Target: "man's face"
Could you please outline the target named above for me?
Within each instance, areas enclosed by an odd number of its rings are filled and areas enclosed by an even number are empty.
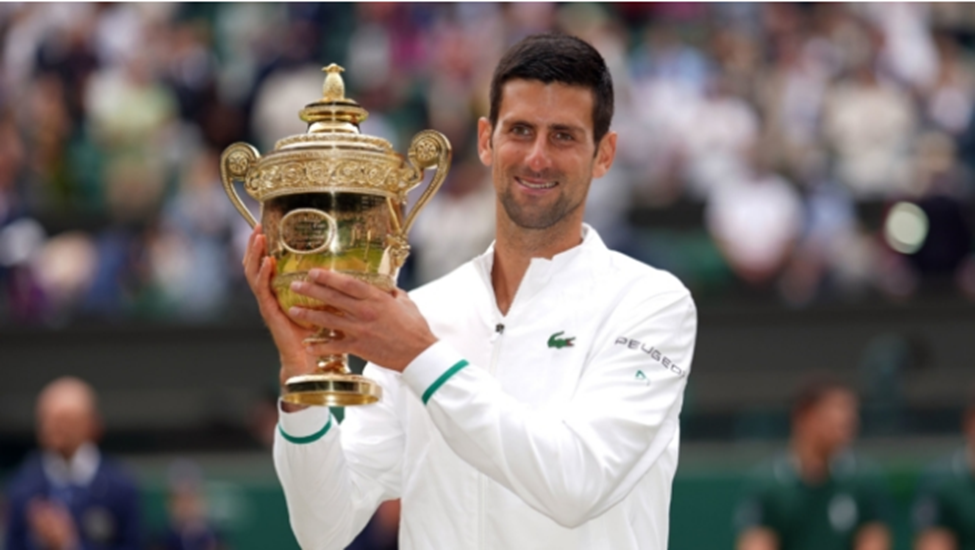
[[[807,412],[806,422],[808,435],[817,439],[820,445],[833,453],[849,446],[853,441],[856,435],[859,423],[858,414],[858,399],[849,391],[837,389],[829,392],[821,398],[820,402]]]
[[[545,84],[539,81],[516,79],[504,84],[497,124],[493,129],[489,121],[483,118],[479,121],[478,134],[479,156],[484,164],[492,167],[492,179],[503,211],[513,224],[524,229],[547,229],[561,222],[581,222],[590,181],[605,174],[611,166],[615,151],[616,135],[610,131],[597,146],[593,141],[593,93],[585,88],[557,83]]]
[[[48,396],[40,402],[38,409],[38,439],[42,448],[69,457],[83,444],[93,438],[95,429],[94,413],[90,403],[84,396],[80,396],[70,392],[61,392],[56,395]]]

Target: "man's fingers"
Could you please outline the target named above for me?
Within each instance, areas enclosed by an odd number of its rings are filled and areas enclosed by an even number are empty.
[[[274,259],[270,257],[265,257],[261,259],[255,282],[256,282],[258,286],[257,290],[263,294],[265,293],[269,293],[271,274],[273,270]]]
[[[251,249],[253,245],[257,233],[256,226],[249,236],[242,261],[242,265],[247,266],[250,254]]]
[[[253,256],[252,251],[253,251],[255,242],[258,236],[262,234],[262,229],[259,223],[252,231],[248,239],[247,245],[242,263],[246,266]]]
[[[265,256],[265,251],[266,237],[261,233],[259,233],[260,226],[258,225],[255,230],[251,235],[245,255],[244,260],[244,265],[245,277],[253,289],[262,261]]]
[[[293,307],[288,310],[288,315],[293,319],[318,326],[322,327],[326,327],[347,333],[354,328],[352,321],[344,316],[328,310],[316,310],[300,307]]]
[[[362,317],[364,312],[362,307],[363,302],[335,289],[330,287],[303,281],[296,281],[291,284],[291,290],[299,294],[312,298],[337,309],[348,313],[356,317]]]
[[[273,275],[275,260],[270,257],[264,257],[260,263],[259,267],[253,275],[253,279],[249,277],[249,282],[256,297],[259,309],[262,315],[267,323],[284,322],[281,318],[285,317],[278,306],[277,300],[274,294],[271,290],[270,282]]]
[[[319,269],[310,269],[308,276],[309,280],[332,288],[353,298],[361,300],[373,296],[375,292],[379,292],[377,288],[369,284],[354,277],[329,270]]]
[[[264,257],[261,263],[254,282],[254,292],[257,297],[259,305],[265,315],[280,315],[280,309],[277,303],[277,299],[271,289],[271,281],[275,267],[275,259],[271,257]]]

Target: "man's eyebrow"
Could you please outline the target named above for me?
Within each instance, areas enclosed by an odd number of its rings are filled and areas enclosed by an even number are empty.
[[[564,123],[555,123],[543,126],[546,130],[555,131],[560,131],[574,133],[585,133],[585,128],[581,126]],[[519,125],[535,128],[538,127],[538,124],[522,119],[510,119],[508,120],[502,120],[502,126],[509,127]]]
[[[578,133],[585,134],[585,127],[568,124],[553,124],[548,126],[548,129],[556,131],[560,131],[572,133]]]
[[[503,126],[508,127],[519,125],[531,127],[533,128],[537,125],[533,123],[526,120],[520,119],[504,119],[501,121]]]

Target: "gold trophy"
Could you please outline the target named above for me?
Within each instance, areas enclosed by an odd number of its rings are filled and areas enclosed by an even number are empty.
[[[233,188],[234,181],[242,181],[247,193],[261,203],[261,223],[267,239],[268,252],[278,263],[271,285],[284,312],[294,305],[327,310],[328,305],[290,291],[291,282],[304,279],[311,268],[328,269],[350,275],[386,290],[393,290],[398,271],[409,254],[407,235],[417,215],[443,183],[449,168],[452,148],[442,133],[427,129],[417,134],[410,144],[407,162],[385,139],[361,134],[358,126],[369,114],[358,103],[346,97],[340,67],[334,64],[327,66],[322,98],[300,110],[300,118],[308,124],[308,132],[278,140],[273,151],[263,156],[248,143],[234,143],[223,152],[220,163],[222,182],[230,200],[252,227],[258,223]],[[318,357],[316,372],[287,379],[282,398],[288,402],[310,405],[344,406],[373,403],[381,398],[381,388],[375,381],[349,372],[347,354]],[[435,169],[434,175],[411,211],[407,213],[407,193],[422,182],[427,169]],[[343,337],[340,332],[323,328],[307,340],[325,342]]]

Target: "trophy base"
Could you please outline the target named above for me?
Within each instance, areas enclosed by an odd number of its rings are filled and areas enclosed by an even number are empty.
[[[329,406],[349,406],[369,404],[377,402],[382,397],[382,388],[375,382],[359,375],[334,373],[325,373],[321,374],[312,374],[292,377],[286,381],[282,399],[290,403],[304,405]]]

